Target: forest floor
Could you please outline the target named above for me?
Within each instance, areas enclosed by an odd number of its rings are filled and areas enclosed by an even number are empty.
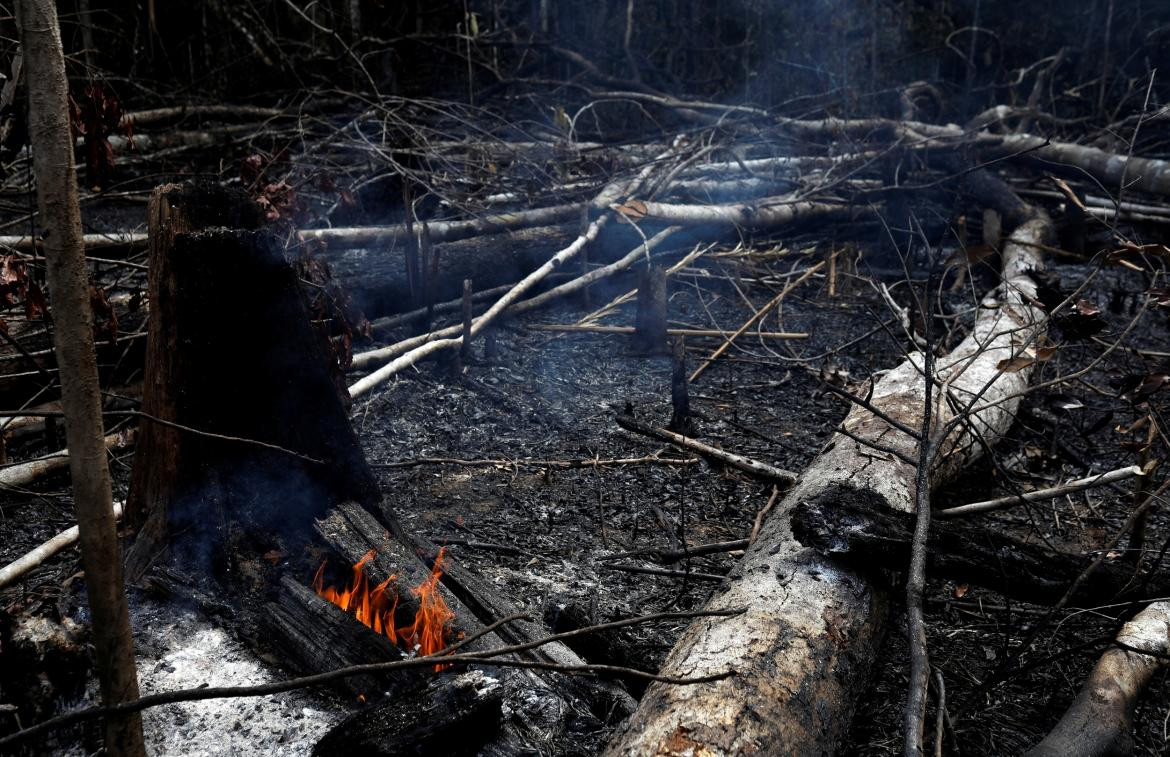
[[[570,599],[590,603],[599,621],[669,609],[699,609],[735,564],[737,553],[705,556],[663,566],[637,556],[613,560],[615,554],[745,538],[772,486],[704,461],[554,468],[533,461],[690,456],[619,429],[613,417],[630,405],[639,419],[664,427],[670,415],[671,359],[633,354],[624,335],[539,331],[533,325],[568,324],[637,283],[626,277],[593,291],[590,305],[574,299],[508,321],[496,331],[497,355],[485,359],[481,341],[462,373],[454,376],[445,362],[424,363],[352,406],[352,419],[369,461],[377,471],[385,503],[408,529],[439,544],[537,618]],[[745,338],[692,385],[691,400],[701,440],[789,470],[801,471],[817,454],[848,408],[820,385],[826,377],[863,393],[866,379],[897,364],[908,344],[880,324],[891,317],[871,281],[894,285],[900,263],[886,245],[859,239],[862,257],[855,277],[844,276],[830,297],[827,277],[820,273],[794,291],[760,326],[767,331],[807,332],[809,338],[782,342]],[[1066,608],[1025,662],[1032,665],[974,701],[969,698],[981,680],[1003,662],[1042,609],[1013,602],[978,587],[933,580],[926,592],[930,659],[943,676],[958,743],[965,755],[1016,754],[1038,741],[1066,708],[1115,627],[1114,619],[1091,608]],[[997,451],[999,464],[1019,481],[1041,486],[1133,463],[1112,430],[1133,417],[1106,418],[1094,389],[1109,393],[1109,381],[1145,369],[1119,350],[1074,389],[1029,398],[1026,413]],[[817,233],[748,240],[750,255],[701,259],[670,279],[671,326],[733,330],[776,291],[760,282],[766,272],[773,284],[819,260]],[[294,754],[321,735],[339,711],[358,704],[309,694],[267,700],[265,717],[247,700],[217,704],[206,717],[169,709],[170,725],[152,715],[161,754]],[[985,518],[988,526],[1089,551],[1098,548],[1129,511],[1128,490],[1124,486]],[[882,755],[900,752],[899,726],[905,693],[906,645],[898,610],[858,713],[846,754]],[[0,565],[10,561],[73,523],[67,476],[55,473],[26,490],[0,491]],[[216,617],[194,618],[190,609],[166,609],[132,588],[142,669],[152,689],[197,684],[174,673],[173,654],[194,638],[162,629],[161,616],[214,633]],[[78,554],[66,551],[0,594],[0,613],[78,613]],[[1110,267],[1081,296],[1100,305],[1109,335],[1120,334],[1132,316],[1131,303],[1148,286],[1140,273]],[[623,654],[633,667],[655,671],[686,623],[677,621],[637,626],[623,634]],[[1170,681],[1158,674],[1137,715],[1138,754],[1165,750]],[[975,501],[1007,493],[998,469],[985,459],[936,499],[936,505]],[[205,655],[243,665],[239,680],[259,681],[282,673],[227,639],[202,638]],[[85,211],[92,227],[125,228],[143,223],[141,205],[94,204]],[[1084,260],[1055,259],[1050,265],[1066,291],[1076,287],[1090,271]],[[1130,343],[1161,350],[1170,340],[1164,319],[1152,319]],[[116,499],[125,499],[131,452],[115,458]],[[12,461],[49,452],[40,438],[9,448]],[[698,338],[687,343],[692,368],[720,342]],[[1051,369],[1084,364],[1077,345],[1060,352]],[[633,304],[618,309],[607,324],[633,325]],[[959,324],[970,294],[947,294]],[[617,566],[670,569],[684,575],[652,575],[624,571]],[[420,458],[507,461],[494,464],[431,463]],[[1061,410],[1071,392],[1081,407]]]

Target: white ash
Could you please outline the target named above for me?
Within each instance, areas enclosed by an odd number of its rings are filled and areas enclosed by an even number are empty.
[[[146,710],[142,715],[148,754],[155,755],[269,757],[308,755],[314,745],[345,713],[338,703],[309,689],[267,696],[174,703]],[[202,686],[235,686],[260,684],[289,677],[261,660],[249,649],[195,611],[139,600],[132,608],[136,633],[140,687],[143,694]]]

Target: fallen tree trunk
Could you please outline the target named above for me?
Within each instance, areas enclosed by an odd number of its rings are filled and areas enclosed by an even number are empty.
[[[1131,754],[1134,747],[1132,732],[1134,712],[1141,693],[1155,673],[1166,665],[1170,649],[1170,603],[1164,601],[1151,604],[1122,627],[1116,639],[1117,645],[1103,654],[1072,704],[1058,723],[1042,742],[1027,753],[1027,757],[1118,757]]]
[[[902,512],[914,512],[917,439],[869,411],[854,406],[827,447],[777,507],[720,594],[711,600],[707,609],[747,607],[748,611],[734,618],[705,619],[687,628],[660,671],[665,675],[694,675],[735,670],[734,678],[686,687],[650,686],[636,713],[606,749],[609,755],[684,754],[726,755],[748,753],[815,755],[832,753],[847,734],[855,702],[866,680],[886,624],[889,589],[882,576],[854,568],[802,546],[791,533],[790,516],[798,503],[864,500]],[[1051,235],[1051,223],[1040,214],[1017,229],[1004,247],[1002,286],[980,308],[973,333],[945,358],[938,359],[937,378],[961,406],[980,393],[981,411],[969,419],[985,442],[992,443],[1010,427],[1019,393],[1027,387],[1028,370],[1005,375],[995,365],[1044,332],[1045,314],[1031,304],[1035,285],[1026,273],[1042,267],[1038,251]],[[921,355],[916,354],[876,382],[869,402],[905,429],[914,430],[922,424],[925,391]],[[973,434],[963,428],[947,441],[929,481],[932,488],[948,480],[983,451]],[[945,400],[932,411],[940,424],[954,417]]]

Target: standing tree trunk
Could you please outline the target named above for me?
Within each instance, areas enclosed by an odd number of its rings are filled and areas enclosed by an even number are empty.
[[[51,0],[18,0],[16,6],[28,75],[29,109],[29,132],[33,150],[38,204],[44,227],[44,249],[55,324],[54,339],[59,367],[73,490],[87,592],[92,615],[96,665],[104,705],[137,698],[138,688],[128,607],[123,588],[122,568],[104,438],[89,289],[83,251],[81,222],[67,104],[67,86],[61,37],[55,5]],[[119,757],[145,755],[140,714],[107,719],[104,743],[109,754]]]

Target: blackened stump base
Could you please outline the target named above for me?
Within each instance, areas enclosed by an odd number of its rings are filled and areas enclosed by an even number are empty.
[[[150,204],[150,323],[143,393],[143,413],[183,428],[142,419],[127,508],[127,523],[141,528],[128,556],[129,577],[136,580],[159,555],[170,548],[180,552],[179,568],[213,573],[223,568],[222,550],[228,528],[237,523],[248,534],[307,530],[312,518],[340,499],[375,502],[379,495],[330,374],[296,277],[272,231],[254,229],[260,217],[249,199],[218,188],[170,184],[156,190]],[[241,224],[245,229],[204,228],[215,222]]]

